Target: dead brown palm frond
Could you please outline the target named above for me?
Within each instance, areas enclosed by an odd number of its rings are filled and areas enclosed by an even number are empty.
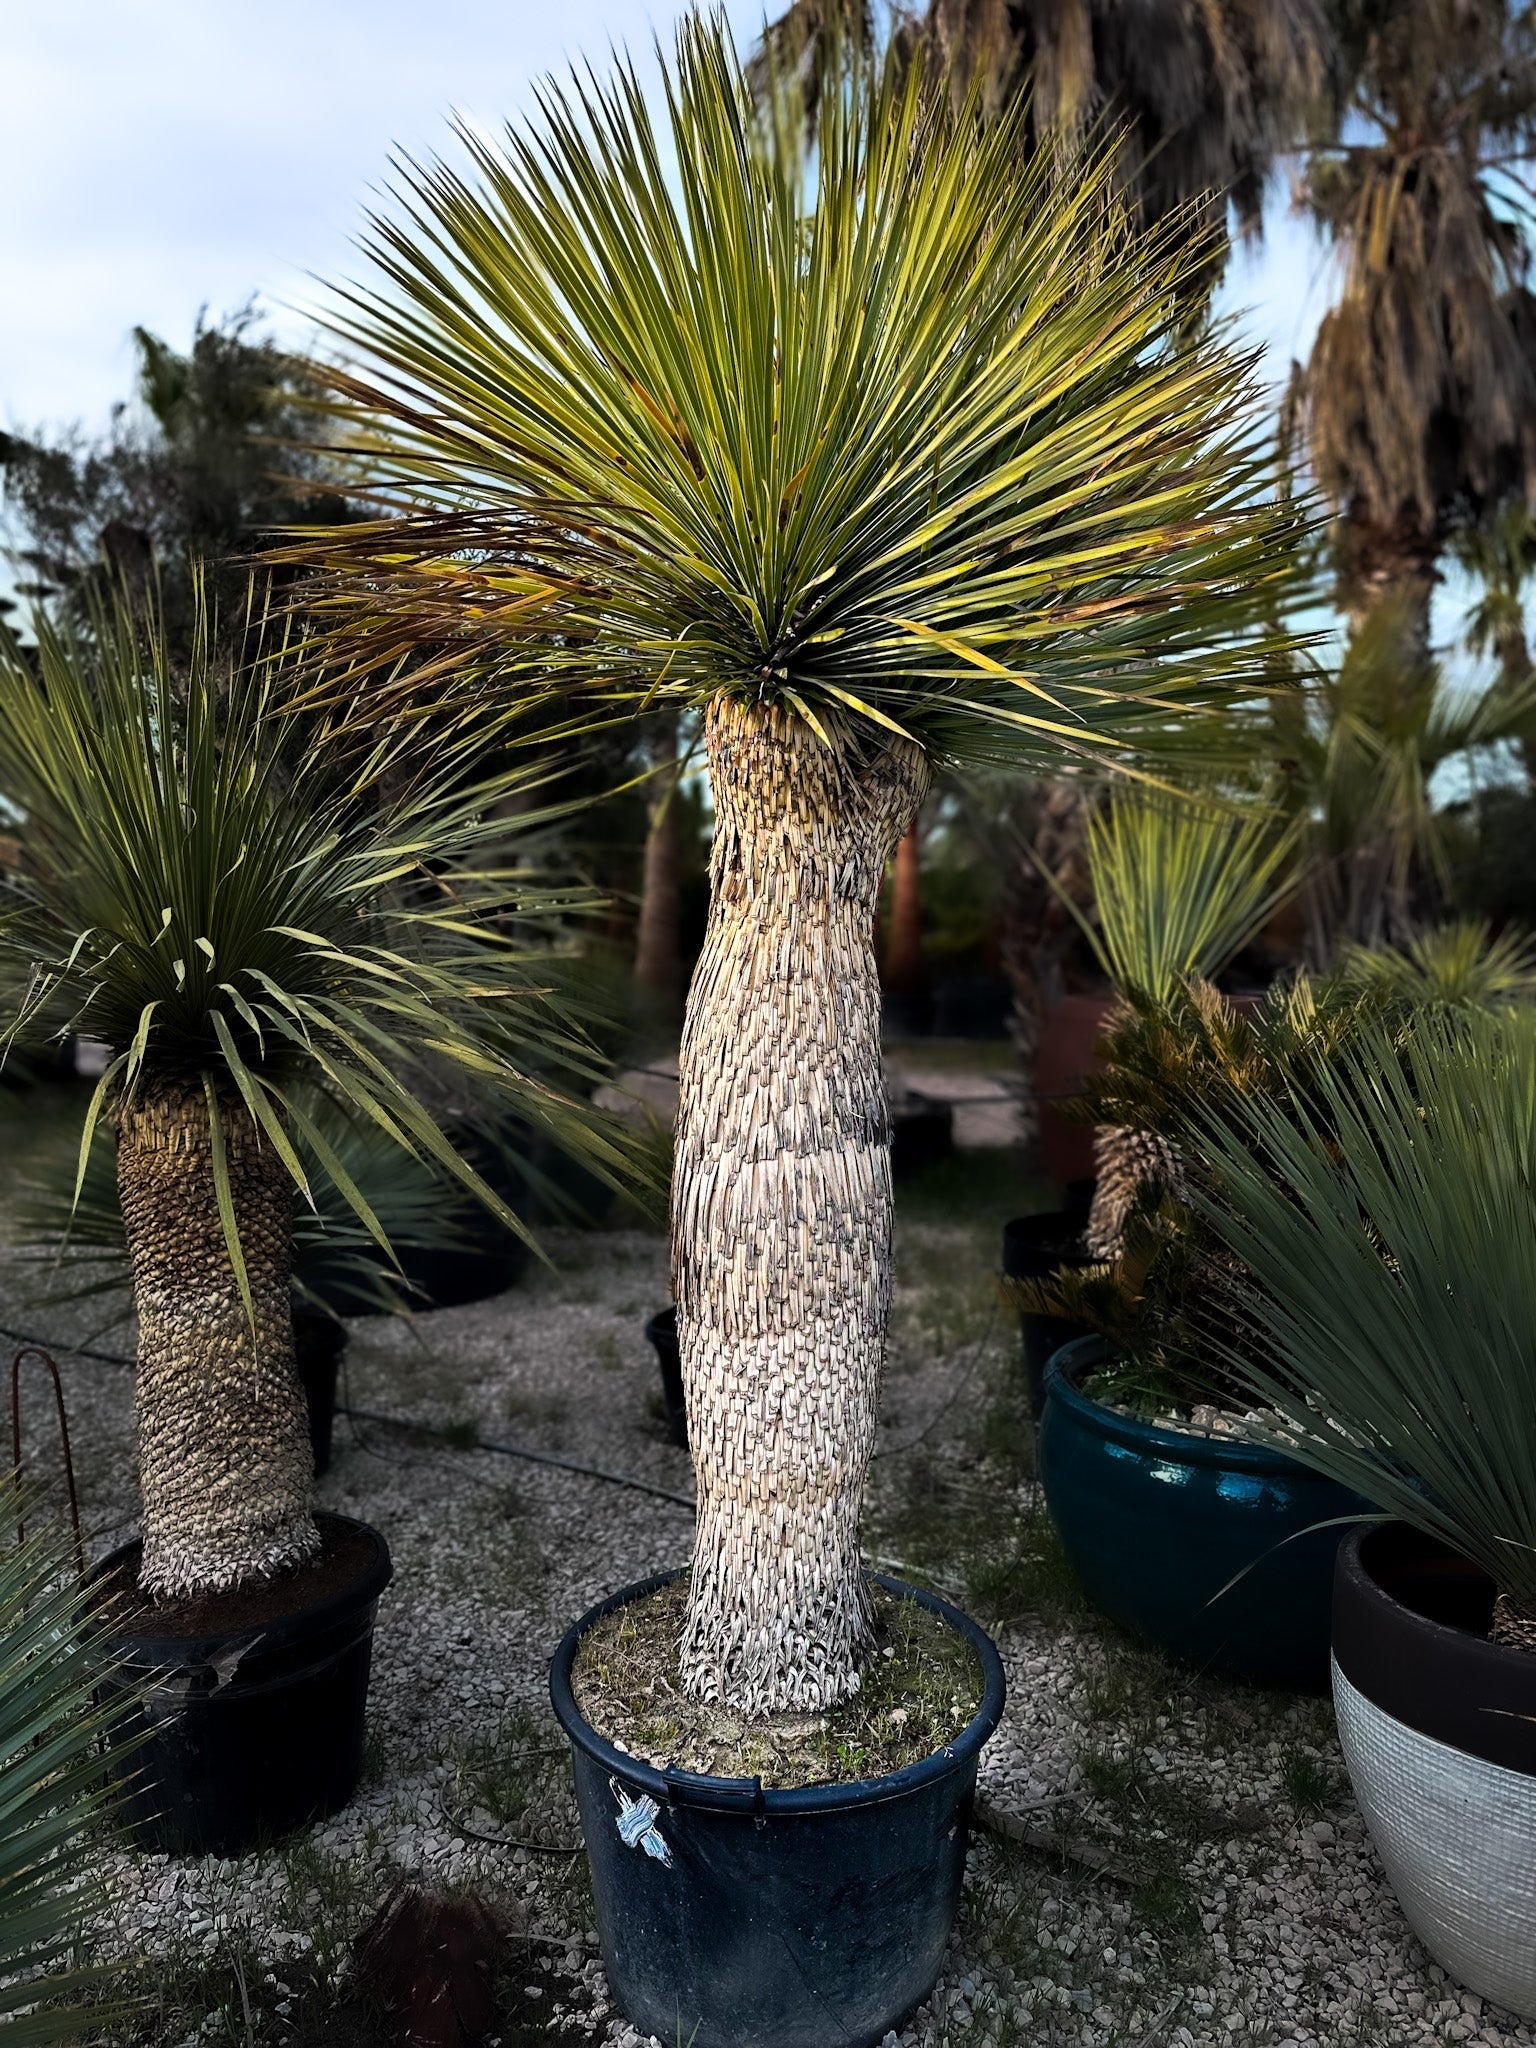
[[[1341,296],[1323,321],[1305,378],[1307,425],[1314,471],[1341,514],[1341,563],[1346,601],[1359,616],[1390,587],[1412,594],[1418,645],[1427,647],[1429,598],[1436,557],[1455,528],[1530,495],[1536,480],[1536,303],[1525,287],[1531,209],[1509,173],[1536,148],[1536,52],[1525,11],[1498,0],[1353,0],[1339,10],[1339,97],[1333,143],[1314,149],[1301,186],[1302,199],[1344,258]]]
[[[1135,9],[1091,0],[932,0],[923,21],[923,39],[961,79],[979,73],[990,110],[1023,95],[1031,99],[1027,147],[1060,146],[1106,118],[1121,126],[1117,168],[1120,196],[1138,222],[1147,226],[1189,208],[1224,247],[1227,202],[1233,201],[1243,233],[1258,231],[1265,185],[1277,153],[1295,145],[1325,90],[1331,41],[1324,9],[1312,0],[1154,0]]]

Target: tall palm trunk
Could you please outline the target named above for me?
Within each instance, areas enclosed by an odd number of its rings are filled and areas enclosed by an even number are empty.
[[[925,995],[928,981],[922,936],[921,851],[918,822],[914,819],[896,847],[890,916],[886,937],[882,979],[886,992],[914,997]]]
[[[928,767],[916,748],[829,728],[831,745],[776,708],[717,699],[705,732],[716,808],[708,931],[688,999],[682,1047],[673,1207],[673,1271],[699,1506],[681,1671],[690,1693],[748,1712],[820,1709],[854,1692],[869,1623],[858,1553],[858,1514],[874,1436],[891,1280],[892,1204],[888,1121],[880,1054],[880,995],[870,931],[885,865],[926,791]]]
[[[220,1225],[213,1167],[213,1132],[203,1091],[167,1087],[148,1092],[124,1107],[118,1126],[118,1178],[139,1323],[137,1415],[144,1516],[141,1586],[156,1597],[217,1591],[278,1573],[312,1555],[319,1541],[311,1513],[312,1467],[304,1395],[295,1370],[290,1292],[292,1185],[279,1159],[240,1105],[222,1102],[220,1117],[234,1211],[254,1307],[254,1338]]]
[[[1384,666],[1387,680],[1375,713],[1385,739],[1412,726],[1415,703],[1436,686],[1430,620],[1441,543],[1412,516],[1384,523],[1356,505],[1342,526],[1340,542],[1340,593],[1354,638],[1375,632],[1374,660]],[[1386,799],[1364,823],[1362,835],[1330,872],[1317,878],[1313,919],[1320,965],[1326,965],[1343,944],[1401,944],[1412,936],[1415,859],[1402,808]]]
[[[679,885],[680,839],[677,798],[677,719],[675,714],[657,719],[657,770],[652,787],[634,970],[635,982],[675,1015],[681,994],[680,891]]]

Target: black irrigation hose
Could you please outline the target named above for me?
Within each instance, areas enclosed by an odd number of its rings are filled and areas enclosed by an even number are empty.
[[[695,1500],[642,1479],[529,1448],[479,1438],[474,1444],[462,1447],[529,1461],[565,1470],[651,1495],[694,1513]],[[55,1350],[67,1357],[78,1357],[120,1367],[132,1367],[135,1361],[126,1355],[112,1354],[64,1344],[0,1324],[0,1336],[19,1344]],[[442,1439],[450,1439],[453,1433],[426,1423],[339,1403],[334,1412],[355,1419]]]
[[[639,1491],[685,1508],[691,1513],[695,1510],[695,1500],[631,1475],[616,1473],[584,1462],[478,1437],[473,1444],[459,1447],[521,1459],[569,1471]],[[453,1441],[455,1432],[405,1418],[347,1405],[338,1405],[336,1412],[354,1419]]]
[[[0,1336],[20,1345],[36,1346],[46,1351],[57,1352],[69,1357],[80,1357],[121,1367],[132,1367],[136,1361],[127,1355],[107,1353],[50,1339],[33,1333],[18,1331],[0,1324]]]

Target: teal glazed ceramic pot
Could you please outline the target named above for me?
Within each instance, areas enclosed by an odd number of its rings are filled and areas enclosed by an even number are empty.
[[[1042,1489],[1068,1559],[1091,1599],[1116,1621],[1193,1666],[1250,1684],[1322,1693],[1328,1688],[1332,1589],[1336,1554],[1347,1529],[1339,1520],[1373,1512],[1361,1497],[1277,1451],[1152,1425],[1098,1403],[1082,1391],[1081,1382],[1106,1355],[1104,1340],[1094,1335],[1065,1345],[1048,1364],[1039,1453]]]

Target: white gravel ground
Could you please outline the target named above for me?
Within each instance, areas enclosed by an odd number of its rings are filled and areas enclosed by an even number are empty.
[[[1536,2034],[1450,1985],[1409,1935],[1348,1797],[1326,1707],[1198,1684],[1077,1616],[1000,1629],[1011,1692],[1007,1719],[983,1760],[982,1793],[996,1811],[1055,1832],[1067,1857],[977,1836],[962,1915],[942,1982],[899,2044],[1059,2044],[1059,2048],[1255,2048],[1271,2043],[1425,2048],[1458,2040],[1515,2048]],[[397,1570],[378,1615],[366,1783],[351,1808],[307,1838],[235,1864],[115,1854],[105,1946],[147,1961],[164,1982],[217,1982],[222,1957],[255,1956],[207,2018],[168,2003],[164,2048],[202,2039],[284,2043],[298,1965],[339,1972],[352,1934],[402,1871],[520,1902],[530,1931],[528,2009],[567,2013],[570,2036],[632,2048],[636,2037],[607,2002],[579,1857],[481,1839],[568,1841],[575,1828],[561,1756],[518,1758],[555,1740],[545,1689],[548,1655],[569,1621],[608,1591],[687,1556],[689,1514],[664,1500],[579,1475],[338,1419],[336,1459],[319,1498],[384,1530]],[[663,1438],[644,1318],[667,1298],[661,1239],[641,1232],[550,1236],[555,1267],[495,1301],[398,1323],[355,1323],[345,1391],[353,1404],[557,1452],[688,1493],[690,1466]],[[873,1552],[913,1556],[913,1503],[927,1499],[1003,1544],[1030,1510],[977,1452],[989,1398],[1008,1370],[1008,1335],[988,1292],[994,1235],[927,1222],[904,1226],[885,1440],[870,1524]],[[87,1520],[98,1552],[130,1531],[135,1510],[128,1373],[69,1355],[64,1366]],[[0,1322],[80,1333],[81,1320],[22,1306],[14,1263],[0,1275]],[[1292,1811],[1297,1770],[1315,1775],[1320,1813]],[[533,1797],[508,1821],[507,1772]],[[1084,1845],[1113,1867],[1085,1867]]]

